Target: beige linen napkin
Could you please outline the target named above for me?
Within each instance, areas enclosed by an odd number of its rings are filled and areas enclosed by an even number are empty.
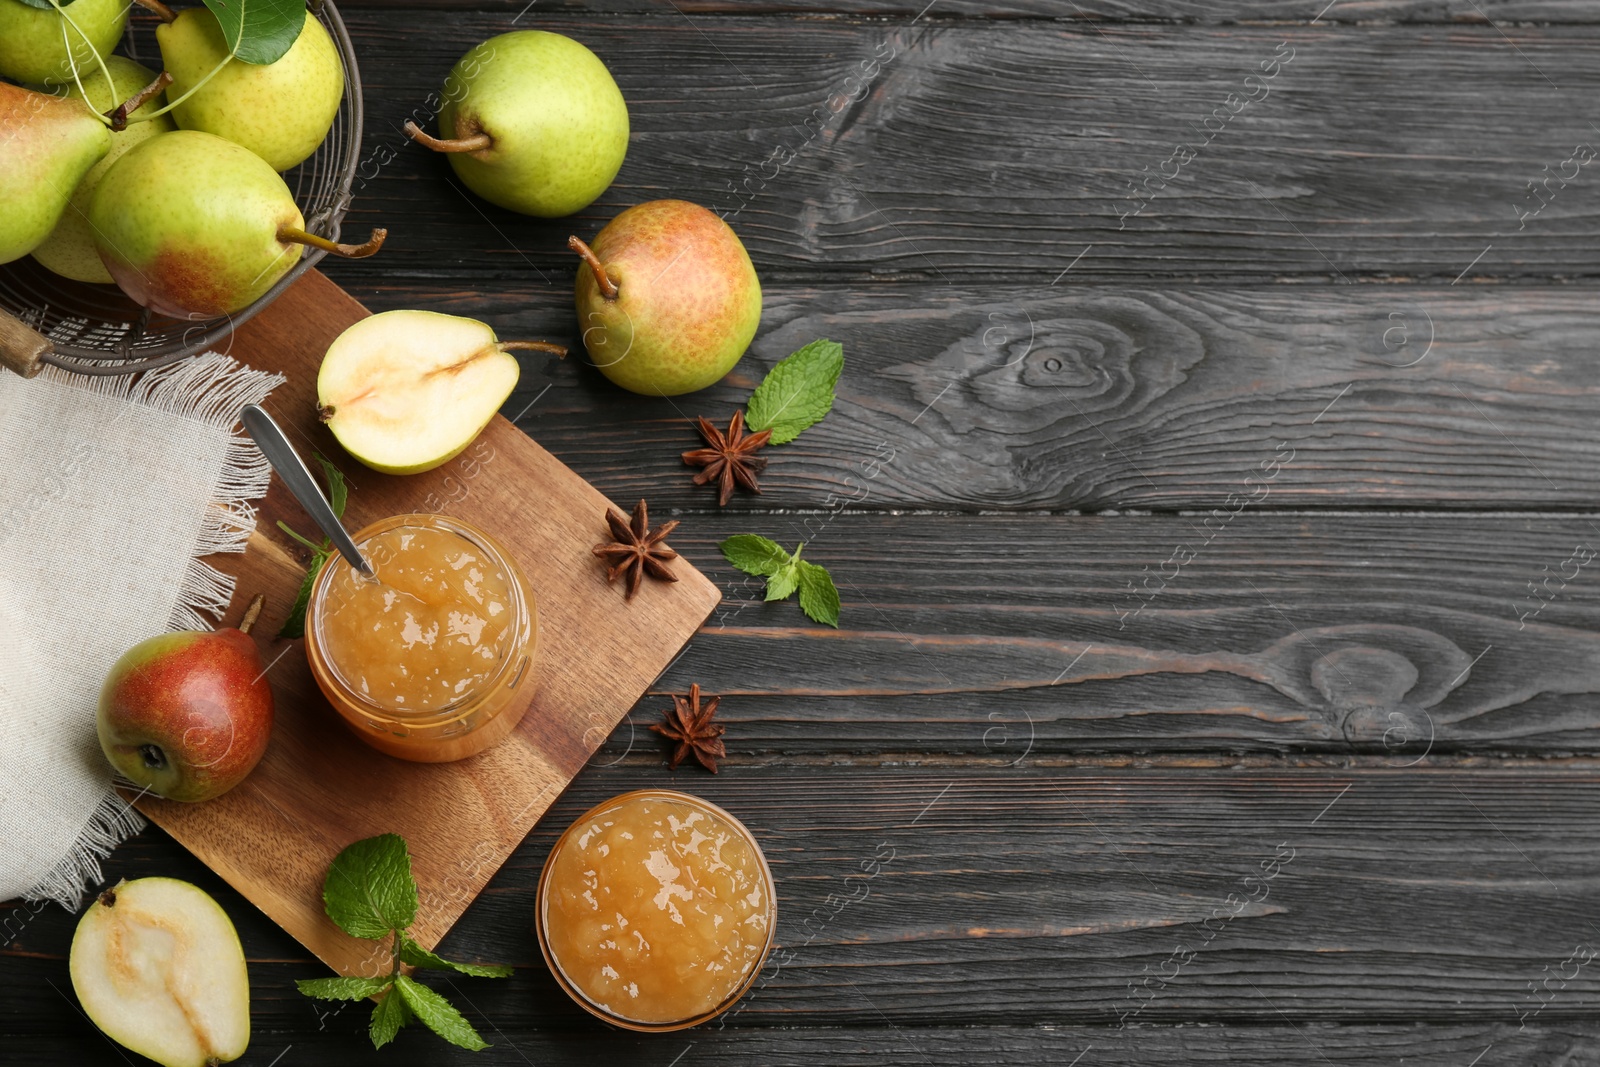
[[[96,741],[95,708],[103,677],[118,655],[137,642],[170,629],[207,628],[231,599],[233,581],[199,558],[213,552],[242,552],[256,521],[252,501],[265,493],[271,471],[251,442],[234,431],[241,407],[264,399],[283,377],[249,369],[225,355],[210,353],[138,378],[94,379],[49,370],[31,381],[0,371],[0,824],[8,838],[0,853],[0,898],[53,899],[71,908],[100,880],[99,859],[145,823],[110,789],[111,773]]]

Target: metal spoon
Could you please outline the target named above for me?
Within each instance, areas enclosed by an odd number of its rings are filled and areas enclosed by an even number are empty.
[[[366,578],[375,577],[375,571],[353,541],[284,432],[263,408],[252,404],[243,408],[240,419],[258,447],[298,501],[350,565]]]

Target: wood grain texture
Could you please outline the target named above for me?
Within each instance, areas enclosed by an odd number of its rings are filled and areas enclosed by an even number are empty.
[[[1062,22],[1142,22],[1217,25],[1265,22],[1381,25],[1387,23],[1484,25],[1490,23],[1588,24],[1600,21],[1600,6],[1590,0],[1334,0],[1095,0],[938,0],[931,4],[924,0],[674,0],[673,6],[684,14],[776,18],[809,15],[865,16],[935,22],[956,19],[1041,19]],[[582,13],[590,17],[620,14],[661,13],[658,0],[541,0],[537,10],[541,18],[549,13]],[[458,9],[442,0],[346,0],[338,5],[341,11],[372,9],[408,12]],[[513,16],[518,26],[538,23],[525,14],[526,0],[493,0],[473,4],[475,10]]]
[[[724,588],[724,602],[692,644],[595,758],[605,762],[658,757],[648,728],[669,693],[696,683],[722,699],[729,760],[767,762],[804,757],[861,763],[963,760],[996,766],[1041,759],[1093,759],[1093,754],[1203,752],[1357,754],[1400,768],[1454,755],[1596,753],[1600,746],[1593,709],[1600,686],[1600,587],[1593,559],[1600,532],[1588,517],[1316,515],[1239,517],[1206,533],[1191,517],[980,517],[789,514],[755,517],[685,516],[678,547]],[[843,595],[840,631],[813,626],[792,603],[763,604],[761,585],[718,560],[717,541],[753,529],[789,545],[805,540],[806,557],[828,566]]]
[[[427,1035],[403,1031],[394,1046],[379,1052],[355,1046],[342,1035],[316,1031],[263,1035],[261,1065],[281,1051],[284,1063],[335,1063],[348,1067],[410,1063],[512,1067],[589,1063],[670,1064],[673,1055],[683,1054],[676,1067],[816,1067],[926,1067],[929,1063],[982,1064],[998,1067],[1067,1067],[1081,1054],[1080,1066],[1137,1067],[1207,1067],[1315,1062],[1347,1067],[1463,1067],[1487,1049],[1527,1055],[1521,1062],[1586,1067],[1600,1049],[1600,1029],[1581,1020],[1559,1025],[1430,1026],[1361,1024],[1147,1026],[1121,1031],[1100,1027],[891,1027],[880,1022],[847,1029],[743,1029],[697,1032],[676,1044],[666,1037],[642,1038],[618,1033],[499,1029],[492,1047],[475,1054],[440,1046]],[[110,1052],[93,1038],[71,1034],[63,1038],[27,1035],[8,1041],[8,1050],[24,1063],[47,1062],[65,1048],[87,1063]],[[253,1050],[244,1063],[257,1061]]]
[[[577,36],[608,61],[630,103],[633,144],[617,183],[576,219],[531,220],[480,203],[455,182],[447,164],[407,141],[399,128],[408,117],[429,123],[445,74],[469,45],[510,27],[507,16],[460,13],[417,35],[378,11],[354,10],[369,108],[366,158],[350,227],[390,226],[382,256],[329,269],[347,285],[378,277],[526,285],[572,272],[567,234],[587,237],[624,206],[665,195],[687,196],[729,216],[767,283],[846,278],[858,284],[911,279],[960,285],[983,279],[1046,287],[1073,263],[1071,282],[1437,281],[1592,279],[1599,204],[1591,168],[1571,159],[1577,146],[1600,138],[1580,116],[1600,74],[1600,40],[1586,27],[1255,26],[1234,28],[816,20],[548,15],[538,25]],[[1462,92],[1466,80],[1493,93]]]
[[[320,889],[331,858],[352,841],[391,831],[408,839],[417,878],[434,889],[422,901],[413,936],[427,948],[437,942],[653,678],[669,663],[719,600],[716,587],[685,563],[675,584],[654,583],[635,601],[627,604],[589,551],[604,536],[607,499],[498,416],[463,456],[427,475],[381,476],[346,458],[315,413],[315,372],[330,341],[367,312],[314,270],[233,337],[232,354],[259,369],[282,371],[290,378],[265,404],[301,449],[341,458],[351,487],[345,521],[352,531],[396,513],[440,512],[480,524],[522,564],[539,607],[538,688],[527,714],[508,740],[471,759],[445,764],[415,764],[382,755],[357,739],[329,707],[311,677],[301,643],[275,639],[305,572],[285,550],[292,542],[271,521],[260,523],[244,556],[218,559],[218,566],[237,577],[240,605],[260,591],[272,602],[255,630],[278,706],[271,747],[244,784],[212,802],[192,806],[145,797],[137,805],[329,965],[346,974],[386,965],[385,949],[344,935],[324,914]],[[274,479],[265,514],[311,529],[281,482]]]
[[[1119,510],[1129,508],[1210,511],[1245,493],[1253,510],[1337,507],[1587,509],[1600,497],[1600,454],[1592,429],[1600,420],[1593,342],[1600,318],[1584,290],[1513,287],[1479,290],[1382,286],[1263,289],[1086,287],[960,288],[923,284],[870,289],[768,286],[761,330],[749,354],[724,382],[689,397],[647,398],[624,394],[586,364],[570,303],[534,288],[482,294],[448,286],[358,289],[374,308],[417,306],[482,318],[506,336],[551,337],[572,345],[579,358],[526,360],[523,381],[504,409],[522,428],[588,479],[621,500],[646,495],[657,506],[715,509],[714,493],[693,486],[679,453],[699,443],[689,418],[727,419],[771,366],[814,337],[830,337],[846,345],[846,367],[830,417],[788,446],[771,449],[761,497],[738,493],[729,509]],[[1288,460],[1263,491],[1254,487],[1276,458]]]
[[[724,606],[632,711],[442,942],[447,954],[518,964],[513,979],[440,984],[496,1047],[459,1054],[420,1032],[373,1053],[360,1006],[330,1013],[292,988],[323,965],[157,828],[115,852],[106,876],[185,876],[215,893],[239,925],[255,983],[255,1042],[244,1064],[468,1063],[863,1064],[1599,1064],[1592,907],[1597,854],[1596,635],[1594,429],[1595,168],[1529,190],[1600,134],[1587,122],[1600,70],[1600,3],[1538,0],[1084,0],[738,0],[489,0],[346,0],[367,87],[368,127],[352,229],[390,225],[390,245],[376,259],[327,268],[373,308],[426,307],[485,318],[504,336],[575,342],[566,241],[644,199],[680,195],[727,212],[762,272],[768,306],[755,352],[726,383],[673,403],[624,395],[579,362],[530,361],[504,414],[608,496],[685,520],[675,545],[725,592]],[[540,961],[530,922],[536,876],[558,832],[603,797],[666,782],[723,803],[758,831],[779,882],[781,963],[727,1025],[655,1040],[608,1032],[566,1001]],[[604,56],[628,96],[635,134],[618,184],[576,220],[528,220],[483,204],[401,134],[469,44],[528,25],[575,35]],[[773,457],[764,493],[716,510],[676,457],[695,442],[687,416],[728,416],[771,363],[816,335],[845,341],[849,362],[835,414]],[[121,1062],[76,1013],[64,963],[74,916],[0,909],[0,1060]],[[736,531],[800,541],[841,580],[844,631],[825,631],[726,566],[714,545]],[[730,753],[719,776],[667,771],[650,722],[691,681],[721,692]],[[1260,98],[1223,122],[1212,116],[1286,40],[1295,53]],[[1128,185],[1170,168],[1180,142],[1199,150],[1137,216]],[[277,491],[263,504],[263,526],[292,510]],[[880,60],[859,100],[849,79]]]
[[[914,1048],[923,1032],[951,1027],[1097,1027],[1109,1046],[1138,1050],[1146,1028],[1201,1021],[1273,1026],[1448,1024],[1456,1040],[1481,1035],[1472,1053],[1504,1039],[1501,1062],[1558,1062],[1531,1057],[1574,1047],[1570,1026],[1591,1027],[1600,984],[1595,962],[1566,960],[1599,942],[1589,907],[1600,844],[1600,777],[1591,770],[1072,771],[1029,767],[925,771],[730,766],[716,777],[650,768],[588,768],[444,941],[443,949],[465,959],[515,963],[516,976],[504,981],[458,979],[442,986],[489,1038],[544,1030],[542,1062],[583,1062],[604,1030],[562,996],[541,961],[530,925],[537,874],[558,833],[591,804],[625,789],[670,782],[729,808],[759,835],[777,881],[780,947],[730,1029],[786,1028],[770,1039],[804,1041],[792,1028],[895,1028]],[[162,870],[213,888],[239,923],[254,982],[257,1054],[264,1063],[302,1035],[361,1063],[366,1013],[357,1006],[326,1018],[291,985],[321,966],[218,881],[152,834],[119,853],[108,877]],[[70,1039],[81,1026],[48,984],[69,944],[72,919],[55,909],[31,921],[1,957],[15,978],[14,1031]],[[655,1043],[649,1062],[668,1062],[691,1042],[724,1040],[716,1026]],[[957,1045],[934,1062],[965,1062]]]

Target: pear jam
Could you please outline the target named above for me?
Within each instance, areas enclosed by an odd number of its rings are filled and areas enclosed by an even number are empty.
[[[480,688],[500,659],[511,619],[508,579],[475,545],[451,531],[400,526],[369,539],[359,546],[376,571],[376,580],[368,580],[348,566],[341,568],[330,584],[327,603],[339,606],[325,618],[322,635],[327,656],[342,678],[366,697],[399,710],[434,711]]]
[[[402,516],[363,530],[355,539],[376,574],[364,577],[339,556],[331,557],[318,579],[308,613],[308,655],[319,682],[332,703],[367,743],[400,758],[436,762],[473,755],[506,735],[526,709],[533,687],[519,694],[532,651],[532,601],[515,566],[487,536],[465,524],[435,516]]]
[[[753,981],[770,946],[776,915],[771,875],[756,841],[739,822],[720,808],[686,794],[655,790],[626,794],[595,808],[567,830],[553,851],[541,878],[539,930],[542,947],[558,978],[578,1002],[600,1017],[634,1029],[674,1029],[699,1023],[729,1008]]]

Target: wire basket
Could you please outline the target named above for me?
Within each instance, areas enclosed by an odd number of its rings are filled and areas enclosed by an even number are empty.
[[[245,309],[225,317],[201,321],[173,319],[140,307],[114,286],[75,282],[55,274],[28,256],[0,266],[0,346],[32,345],[38,361],[88,375],[124,375],[167,365],[209,349],[273,301],[327,253],[308,247],[302,257],[271,289]],[[345,93],[329,134],[313,156],[283,176],[306,220],[306,231],[336,241],[352,199],[351,189],[362,143],[363,109],[358,66],[349,34],[332,0],[312,4],[310,15],[324,24],[335,44],[345,71]],[[43,336],[34,338],[23,326]]]

